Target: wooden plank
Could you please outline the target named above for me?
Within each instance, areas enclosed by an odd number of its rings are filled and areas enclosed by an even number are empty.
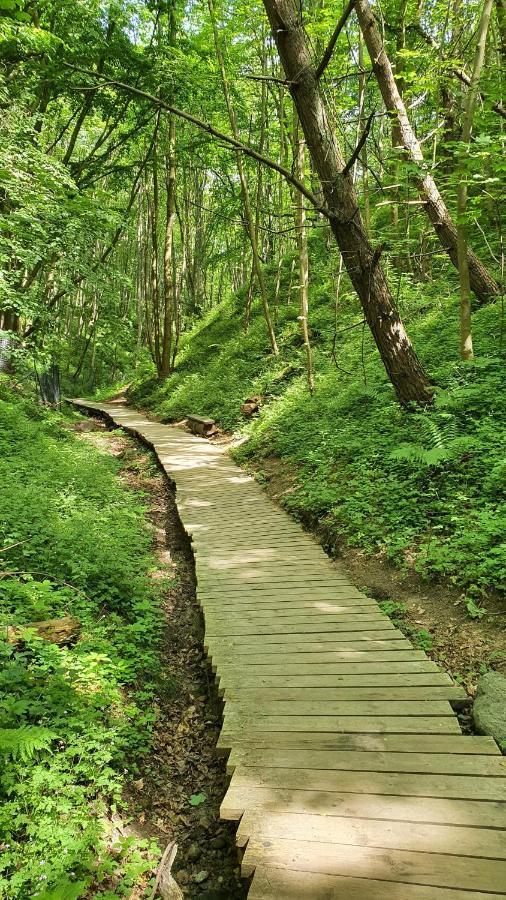
[[[230,720],[234,718],[244,718],[250,709],[254,714],[256,719],[265,717],[318,716],[351,716],[355,717],[396,716],[416,717],[421,716],[447,716],[454,720],[454,713],[447,701],[374,701],[346,701],[338,699],[314,700],[299,699],[291,701],[276,700],[266,701],[261,704],[249,703],[240,698],[226,703],[225,717]],[[304,694],[298,696],[303,698]]]
[[[316,871],[325,874],[345,875],[349,877],[367,877],[380,880],[455,888],[496,893],[501,893],[506,883],[506,862],[501,860],[478,859],[460,856],[457,861],[453,855],[397,850],[384,851],[369,847],[289,840],[278,840],[272,843],[251,838],[242,861],[242,874],[249,878],[257,865],[268,865],[303,871]]]
[[[281,839],[332,844],[342,844],[368,847],[491,859],[506,860],[506,830],[499,830],[441,824],[401,822],[336,816],[320,816],[309,813],[269,813],[259,810],[244,813],[237,832],[238,844],[244,847],[248,840],[277,842]]]
[[[478,822],[482,828],[504,828],[505,810],[503,802],[482,800],[473,798],[467,799],[429,796],[425,797],[371,793],[364,790],[356,792],[346,792],[338,788],[334,791],[279,788],[237,784],[234,777],[221,805],[220,814],[223,819],[238,821],[247,810],[256,810],[274,813],[278,812],[305,813],[309,811],[320,816],[349,816],[358,818],[391,821],[406,821],[474,826]]]
[[[380,794],[410,797],[415,796],[501,801],[506,801],[506,780],[481,776],[427,774],[356,772],[333,772],[326,770],[302,769],[281,769],[262,767],[247,767],[237,766],[232,780],[236,787],[243,786],[248,787],[281,788],[295,790],[303,786],[305,790],[315,791]]]
[[[217,585],[205,589],[199,587],[200,599],[210,600],[214,599],[217,606],[224,603],[235,603],[240,604],[246,601],[258,608],[260,604],[265,602],[271,605],[273,600],[277,603],[283,603],[310,602],[314,603],[325,602],[337,602],[351,606],[366,604],[378,608],[377,603],[358,591],[349,587],[336,585],[322,589],[303,585],[288,586],[282,584],[276,586],[270,584],[262,586],[258,585],[253,592],[250,585],[244,587],[236,586],[224,590]]]
[[[224,728],[229,733],[248,730],[252,733],[256,731],[288,731],[370,733],[386,732],[399,733],[437,734],[441,733],[460,734],[460,728],[456,719],[452,716],[443,717],[431,716],[384,716],[372,717],[325,715],[293,715],[284,717],[263,715],[256,720],[249,716],[247,723],[243,717],[228,716],[225,710]]]
[[[202,588],[217,588],[230,587],[235,588],[239,585],[246,590],[260,590],[282,584],[288,589],[296,585],[313,586],[332,590],[340,585],[349,590],[349,583],[344,579],[321,572],[316,571],[317,567],[313,566],[305,568],[301,567],[296,573],[291,569],[285,574],[278,568],[272,566],[271,568],[265,567],[254,569],[250,567],[246,570],[222,575],[197,575],[198,586]]]
[[[265,646],[263,654],[258,653],[258,649],[252,648],[251,653],[244,648],[240,656],[242,665],[256,665],[269,662],[271,657],[276,659],[277,664],[287,663],[302,664],[309,662],[335,662],[347,660],[351,662],[377,662],[415,660],[423,658],[424,654],[420,651],[409,649],[409,642],[389,642],[388,649],[381,649],[385,645],[377,641],[375,646],[369,641],[365,650],[363,642],[353,642],[346,645],[343,641],[335,644],[330,643],[322,644],[300,643],[290,646],[270,644],[268,651]],[[220,658],[220,665],[236,661],[239,655],[234,651],[229,652],[221,651],[213,656],[213,667],[216,659]]]
[[[361,595],[356,596],[347,592],[336,593],[332,596],[327,592],[321,596],[313,596],[310,592],[298,592],[278,594],[258,592],[253,596],[247,593],[242,592],[238,594],[223,594],[212,592],[200,592],[197,596],[197,601],[209,612],[233,613],[242,611],[272,615],[274,611],[289,613],[301,609],[312,609],[318,611],[321,605],[332,606],[350,614],[356,610],[357,613],[378,612],[378,607],[376,602]]]
[[[423,701],[444,700],[471,703],[471,699],[460,686],[448,684],[429,687],[408,687],[404,686],[392,688],[391,686],[362,688],[326,687],[288,688],[283,686],[266,688],[243,688],[238,684],[234,687],[224,687],[222,693],[228,703],[234,701],[244,705],[258,708],[273,701],[307,701],[324,703],[331,699],[337,699],[347,702],[379,700],[384,702],[397,701]]]
[[[238,655],[243,658],[251,654],[257,655],[261,647],[265,656],[285,652],[304,654],[315,652],[344,652],[349,651],[361,653],[372,653],[376,651],[388,651],[393,652],[410,650],[412,644],[405,638],[399,638],[395,635],[386,634],[384,638],[378,638],[364,637],[362,632],[352,636],[353,640],[348,640],[348,633],[343,634],[342,641],[333,633],[321,635],[308,635],[306,642],[303,635],[297,635],[297,641],[280,642],[268,641],[247,643],[239,646],[233,642],[215,639],[212,645],[215,653],[223,656]]]
[[[270,688],[283,690],[292,688],[335,688],[343,691],[376,689],[407,690],[413,688],[456,687],[447,673],[432,671],[409,674],[405,673],[351,675],[312,671],[313,667],[309,667],[309,673],[286,675],[281,666],[277,675],[256,675],[252,678],[245,675],[241,669],[227,675],[219,674],[218,679],[221,688],[225,683],[227,691],[232,698],[236,692],[248,691],[252,694],[258,690]]]
[[[253,733],[234,734],[234,747],[239,751],[243,748],[273,750],[280,750],[284,748],[299,750],[316,749],[336,752],[353,751],[376,753],[393,752],[434,754],[487,755],[502,759],[500,751],[495,741],[491,737],[459,734],[453,735],[363,734],[287,732]],[[218,748],[227,740],[226,731],[221,733]]]
[[[284,666],[301,667],[311,665],[345,663],[341,671],[349,671],[348,665],[360,663],[364,665],[369,664],[424,662],[424,655],[422,651],[410,650],[405,651],[399,650],[389,651],[360,652],[356,650],[342,651],[329,651],[327,649],[323,652],[312,652],[311,655],[298,653],[286,652],[278,654],[274,658],[272,654],[245,655],[239,663],[237,655],[220,656],[220,671],[224,671],[228,668],[237,669],[238,665],[247,668],[252,667],[252,671],[256,671],[256,667],[266,665],[271,667],[275,659],[275,667]],[[407,667],[407,671],[426,671],[426,668],[415,669]],[[361,670],[363,671],[375,671],[375,667]],[[216,664],[211,660],[212,667],[216,669]],[[396,671],[403,671],[399,667]],[[430,665],[427,660],[426,665]]]
[[[233,748],[228,761],[228,768],[231,773],[238,765],[246,767],[287,768],[307,769],[386,772],[393,773],[419,773],[473,775],[484,775],[504,779],[506,771],[506,760],[503,756],[429,752],[353,751],[319,750],[314,748],[302,750],[286,748],[243,748]]]
[[[382,647],[386,642],[393,642],[397,646],[412,646],[406,637],[397,629],[390,625],[383,628],[376,628],[374,624],[367,630],[354,630],[336,629],[333,623],[316,623],[307,632],[298,625],[294,632],[255,632],[242,635],[210,634],[206,633],[205,644],[218,648],[236,648],[240,654],[246,652],[244,648],[254,648],[254,652],[258,652],[258,647],[264,647],[267,652],[270,645],[286,645],[292,648],[296,645],[302,643],[324,644],[333,643],[345,644],[361,642],[367,645],[377,646],[379,641]]]
[[[319,655],[312,655],[309,662],[298,657],[292,662],[289,654],[271,661],[262,659],[261,663],[253,663],[249,657],[247,667],[235,657],[231,662],[220,662],[220,677],[225,678],[230,675],[235,677],[243,671],[245,678],[252,678],[285,675],[314,675],[318,674],[351,675],[408,674],[438,673],[437,665],[430,661],[419,651],[410,651],[408,655],[403,654],[401,660],[396,653],[393,659],[389,656],[386,660],[381,658],[369,661],[362,659],[359,663],[333,656],[330,660],[326,659],[321,660]]]
[[[234,619],[245,627],[255,624],[264,627],[273,623],[280,624],[280,628],[285,625],[310,624],[321,617],[323,621],[334,621],[338,624],[359,624],[365,622],[380,622],[386,619],[380,611],[373,608],[355,608],[350,611],[349,607],[341,606],[337,603],[328,604],[329,608],[320,609],[309,604],[301,605],[297,608],[292,608],[289,604],[281,605],[273,610],[245,610],[241,607],[228,607],[220,608],[206,607],[206,625],[225,625]],[[326,607],[327,603],[321,604]]]
[[[379,615],[375,617],[370,615],[365,622],[347,619],[343,622],[333,615],[330,619],[289,622],[274,620],[268,625],[259,625],[255,623],[248,625],[236,624],[241,622],[241,616],[229,617],[228,621],[217,624],[211,619],[206,627],[206,637],[245,637],[260,636],[267,639],[274,637],[330,632],[335,633],[350,633],[364,632],[369,635],[372,629],[375,635],[380,631],[393,631],[394,627],[388,619],[382,619]],[[401,634],[396,628],[396,633]]]
[[[328,875],[306,871],[279,869],[269,866],[261,865],[256,868],[252,884],[248,894],[248,900],[492,900],[492,896],[488,893],[420,885],[373,880],[362,876],[355,878]]]
[[[331,631],[305,633],[300,631],[292,635],[276,634],[272,635],[268,634],[260,636],[252,635],[245,636],[244,643],[232,636],[228,638],[224,636],[207,636],[203,645],[212,649],[215,654],[236,652],[241,656],[251,653],[258,653],[261,648],[266,653],[275,653],[288,648],[293,652],[310,652],[314,649],[318,650],[330,648],[338,649],[358,649],[364,651],[368,649],[408,649],[413,645],[398,631],[381,630],[375,631],[339,632]]]

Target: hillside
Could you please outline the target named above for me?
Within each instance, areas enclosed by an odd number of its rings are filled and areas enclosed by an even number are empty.
[[[504,587],[506,571],[504,492],[505,488],[504,429],[506,399],[501,368],[502,311],[499,305],[482,306],[473,319],[477,358],[472,364],[460,361],[454,335],[458,313],[455,293],[439,282],[414,285],[403,277],[399,305],[419,353],[436,386],[434,409],[408,411],[399,408],[368,331],[362,327],[359,307],[345,284],[338,309],[335,361],[332,352],[335,313],[332,283],[333,253],[324,260],[321,242],[312,241],[312,271],[325,273],[310,282],[310,316],[316,383],[314,394],[308,393],[295,290],[290,293],[290,259],[284,259],[281,297],[291,297],[277,309],[277,332],[281,353],[276,359],[270,353],[259,303],[255,303],[249,333],[243,333],[245,295],[242,291],[216,307],[183,337],[176,370],[162,383],[143,368],[129,392],[129,400],[168,421],[180,419],[190,412],[214,417],[225,431],[241,430],[249,439],[234,453],[237,460],[254,463],[259,478],[267,479],[271,456],[280,459],[291,475],[283,503],[296,515],[325,527],[331,544],[356,546],[429,576],[447,578],[464,589],[471,614],[490,590]],[[259,416],[247,422],[239,405],[255,394],[264,398]],[[270,272],[270,289],[274,293],[275,273]]]

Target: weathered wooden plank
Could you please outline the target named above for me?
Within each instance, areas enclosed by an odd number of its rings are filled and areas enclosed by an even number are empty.
[[[226,703],[224,716],[229,720],[246,717],[249,710],[255,709],[256,718],[268,717],[317,716],[352,716],[356,717],[395,716],[415,717],[420,716],[447,716],[454,720],[454,713],[447,701],[360,701],[356,700],[348,702],[340,699],[317,700],[301,699],[290,701],[276,700],[266,701],[259,705],[240,698]]]
[[[344,673],[364,672],[436,672],[438,667],[427,659],[421,650],[395,650],[389,654],[385,649],[379,652],[359,653],[355,650],[337,652],[313,653],[309,656],[298,653],[280,653],[274,659],[270,653],[246,656],[241,659],[235,654],[220,659],[220,672],[225,673],[230,670],[236,671],[240,668],[252,675],[257,672],[271,673],[275,671],[279,672],[283,669],[288,674],[310,670],[316,672],[320,666],[334,665],[334,670]]]
[[[369,793],[363,789],[357,792],[347,792],[338,788],[334,791],[303,789],[293,789],[278,787],[237,784],[234,777],[221,805],[220,814],[223,819],[238,821],[248,809],[269,812],[305,813],[309,811],[320,816],[349,816],[357,818],[396,821],[422,822],[474,826],[478,823],[486,829],[504,828],[504,803],[492,800],[449,798],[434,796],[393,795],[383,792]]]
[[[233,748],[228,761],[228,768],[231,773],[238,765],[245,767],[287,768],[306,769],[385,772],[394,773],[420,773],[470,775],[485,775],[498,778],[504,778],[506,770],[506,761],[503,756],[451,753],[372,751],[346,751],[309,749],[301,750],[286,748]]]
[[[506,831],[490,829],[441,824],[381,821],[361,818],[330,816],[319,816],[308,812],[300,813],[272,813],[257,810],[245,813],[240,823],[237,834],[239,846],[245,846],[248,840],[263,841],[293,840],[331,844],[346,844],[382,849],[406,850],[420,852],[502,860],[506,859]]]
[[[373,629],[374,636],[380,631],[400,633],[388,619],[383,619],[379,616],[369,616],[365,622],[347,619],[342,623],[334,616],[329,619],[305,620],[297,622],[273,621],[266,626],[255,623],[248,625],[235,624],[242,621],[240,616],[229,617],[228,621],[217,624],[211,619],[206,628],[206,638],[240,638],[257,636],[263,640],[286,635],[290,641],[290,636],[295,635],[330,632],[331,633],[351,633],[355,634],[363,631],[367,637]]]
[[[233,622],[239,623],[241,627],[249,627],[255,625],[266,627],[275,624],[282,628],[286,625],[311,624],[321,618],[322,621],[333,621],[340,626],[354,624],[359,625],[363,623],[388,621],[383,614],[372,607],[363,609],[359,607],[350,611],[349,607],[341,606],[337,603],[331,603],[328,609],[320,609],[309,604],[301,605],[297,608],[292,608],[288,605],[281,605],[274,610],[245,610],[241,607],[232,608],[228,607],[220,608],[206,607],[206,627],[231,626]]]
[[[261,865],[256,868],[251,887],[248,894],[249,900],[493,900],[493,896],[489,893],[411,884],[380,881],[361,876],[357,878],[342,876],[335,876],[318,873],[274,868]]]
[[[219,748],[232,736],[234,741],[234,748],[277,750],[285,748],[298,750],[315,749],[340,752],[345,751],[354,751],[375,753],[390,752],[435,754],[488,755],[502,759],[498,746],[492,737],[460,734],[446,735],[372,734],[368,733],[346,734],[341,733],[271,732],[247,732],[230,736],[223,730],[218,743]]]
[[[236,678],[238,673],[243,672],[245,677],[253,679],[264,676],[329,674],[354,675],[434,673],[438,672],[437,666],[418,651],[409,651],[409,655],[403,653],[400,662],[397,653],[392,659],[390,655],[385,661],[383,658],[367,661],[367,657],[359,662],[354,662],[348,658],[342,659],[334,655],[329,659],[320,660],[320,654],[311,656],[310,661],[300,659],[296,654],[291,654],[297,658],[292,662],[285,653],[282,659],[266,660],[262,657],[260,663],[253,663],[249,657],[247,666],[235,657],[232,661],[220,663],[220,678],[225,678],[232,674]]]
[[[249,715],[247,723],[243,717],[228,716],[225,710],[224,728],[229,734],[239,731],[267,731],[349,732],[384,733],[382,732],[402,733],[437,734],[441,733],[460,734],[459,724],[453,716],[442,717],[432,716],[368,716],[364,717],[356,716],[319,715],[293,715],[284,717],[263,715],[256,719]]]
[[[340,674],[312,671],[313,667],[306,667],[310,672],[286,676],[280,667],[278,674],[250,677],[240,669],[226,675],[222,671],[218,677],[220,689],[226,687],[227,693],[232,697],[239,692],[248,692],[252,695],[258,690],[271,688],[277,690],[323,688],[334,688],[344,692],[375,689],[408,690],[413,688],[456,687],[447,673],[432,671],[409,674],[405,673],[381,674]]]
[[[293,649],[300,644],[336,644],[340,645],[361,644],[389,649],[393,646],[398,647],[411,647],[410,642],[404,637],[400,631],[391,627],[377,629],[352,631],[342,630],[335,630],[332,626],[326,629],[323,622],[319,631],[311,630],[307,632],[299,630],[292,633],[272,633],[259,634],[253,633],[242,636],[212,635],[206,634],[205,645],[219,650],[230,650],[235,649],[240,654],[251,652],[258,652],[258,648],[264,648],[266,652],[271,652],[270,648],[273,644],[278,650],[282,646],[287,646]]]
[[[369,847],[278,839],[274,842],[262,841],[251,837],[242,861],[242,874],[249,878],[257,865],[270,865],[294,870],[319,872],[352,877],[367,877],[380,880],[455,888],[466,890],[501,893],[506,883],[506,861],[461,857],[456,860],[454,856],[445,854],[394,850],[385,851]]]
[[[233,776],[235,786],[274,788],[281,788],[295,790],[303,786],[305,790],[316,791],[380,794],[410,797],[415,796],[506,801],[506,780],[483,776],[386,773],[318,770],[310,769],[281,769],[262,767],[247,767],[237,766]]]
[[[298,688],[267,688],[245,689],[240,686],[233,688],[223,688],[220,692],[227,702],[233,701],[245,706],[260,707],[273,701],[298,701],[302,698],[307,702],[325,703],[330,699],[338,699],[346,702],[365,701],[429,701],[438,700],[459,701],[463,704],[471,703],[471,699],[461,687],[455,685],[448,684],[430,687],[394,687],[388,686],[363,688],[307,687],[302,691]],[[506,768],[504,774],[506,778]]]
[[[318,645],[304,644],[298,645],[296,650],[283,648],[272,652],[244,654],[241,658],[241,665],[246,666],[264,664],[269,664],[271,658],[275,658],[278,665],[288,664],[303,665],[307,663],[329,663],[342,661],[372,663],[379,662],[400,662],[422,660],[424,656],[423,652],[410,649],[397,648],[386,650],[376,649],[369,644],[368,649],[360,649],[360,642],[345,648],[344,643],[334,650],[332,645]],[[220,667],[232,663],[237,666],[238,654],[234,652],[228,653],[219,653]],[[215,667],[216,663],[214,656],[211,664]]]
[[[289,650],[291,654],[329,653],[333,652],[340,653],[351,652],[357,660],[361,656],[382,652],[398,653],[403,651],[411,653],[415,652],[410,649],[411,645],[407,639],[391,639],[385,640],[375,639],[339,640],[330,634],[326,641],[305,641],[301,640],[288,643],[274,643],[266,642],[262,644],[255,643],[242,645],[239,651],[236,646],[223,644],[219,645],[213,644],[213,658],[227,658],[239,656],[244,660],[250,655],[256,657],[261,647],[264,657],[285,653]]]

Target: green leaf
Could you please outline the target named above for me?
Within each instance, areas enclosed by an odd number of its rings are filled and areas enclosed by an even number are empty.
[[[78,900],[82,895],[86,889],[87,886],[85,881],[72,883],[67,880],[57,883],[54,887],[49,889],[38,895],[38,900]]]
[[[195,807],[199,806],[204,803],[207,799],[207,795],[204,793],[200,793],[194,794],[189,798],[189,804]]]

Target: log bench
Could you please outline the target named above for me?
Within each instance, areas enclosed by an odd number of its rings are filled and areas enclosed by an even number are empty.
[[[192,433],[207,437],[213,434],[216,430],[216,424],[214,419],[193,415],[187,415],[187,424]]]

